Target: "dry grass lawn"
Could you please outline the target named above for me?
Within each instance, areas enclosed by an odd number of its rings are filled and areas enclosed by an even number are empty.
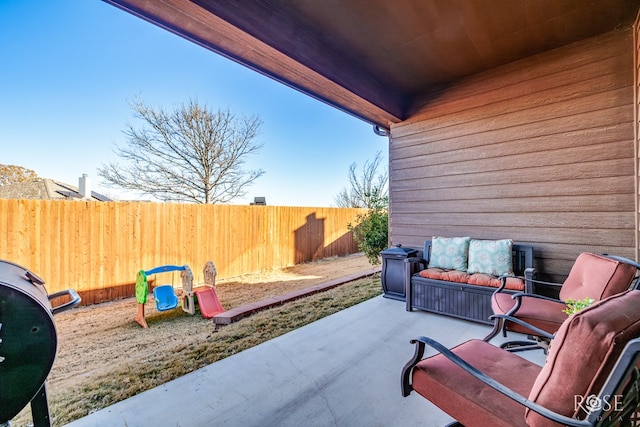
[[[213,323],[198,314],[191,316],[178,309],[167,313],[157,312],[152,301],[146,303],[148,329],[143,329],[133,320],[136,308],[135,298],[78,308],[55,316],[59,342],[57,356],[47,382],[50,409],[53,426],[60,426],[100,409],[285,333],[372,297],[381,293],[379,275],[345,284],[337,288],[258,313],[215,331]],[[269,273],[245,276],[217,283],[217,291],[223,306],[228,309],[366,270],[371,268],[364,256],[359,255],[323,260]],[[29,405],[13,421],[12,426],[28,426],[31,422]]]

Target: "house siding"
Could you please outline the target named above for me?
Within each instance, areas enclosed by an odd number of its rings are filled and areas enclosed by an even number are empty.
[[[390,137],[390,239],[392,244],[418,246],[433,235],[454,236],[468,235],[478,238],[509,238],[534,245],[535,267],[549,280],[563,280],[580,251],[605,252],[635,258],[637,249],[636,204],[636,173],[634,74],[634,31],[626,28],[510,64],[467,79],[423,98],[410,118],[392,127]]]

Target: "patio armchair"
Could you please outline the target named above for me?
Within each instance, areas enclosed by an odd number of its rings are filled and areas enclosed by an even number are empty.
[[[483,339],[488,342],[501,331],[506,338],[508,330],[524,334],[534,341],[510,341],[502,344],[502,348],[518,351],[540,348],[546,350],[547,344],[569,315],[564,312],[567,300],[583,300],[587,298],[598,301],[629,289],[634,281],[640,264],[625,258],[584,252],[578,256],[566,280],[561,285],[532,279],[528,279],[533,285],[542,284],[560,287],[559,300],[532,293],[519,292],[514,294],[504,292],[504,285],[495,291],[491,300],[494,324],[493,330]]]
[[[450,350],[430,338],[423,337],[410,341],[416,344],[414,357],[403,368],[401,376],[402,395],[406,397],[414,390],[457,421],[449,426],[481,427],[572,426],[632,425],[638,419],[640,376],[639,368],[640,358],[640,291],[631,290],[599,301],[566,319],[555,336],[544,366],[540,366],[513,353],[478,339],[468,341]],[[440,352],[423,360],[426,345]]]

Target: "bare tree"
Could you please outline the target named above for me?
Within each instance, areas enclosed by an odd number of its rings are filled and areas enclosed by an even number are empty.
[[[335,202],[338,207],[368,208],[372,209],[381,208],[386,208],[388,205],[388,168],[384,167],[382,171],[379,171],[382,159],[381,152],[378,152],[373,160],[365,162],[361,175],[357,175],[357,163],[352,163],[349,169],[349,186],[341,190],[335,198]]]
[[[127,145],[117,146],[115,151],[128,165],[122,166],[114,162],[104,165],[98,169],[98,174],[103,177],[107,186],[118,187],[143,193],[164,201],[206,203],[225,203],[246,193],[246,187],[264,174],[263,170],[243,170],[246,157],[259,151],[262,145],[256,141],[262,122],[257,116],[237,117],[228,110],[211,111],[194,100],[180,105],[172,112],[148,107],[140,99],[131,104],[137,118],[142,119],[147,126],[137,129],[129,125],[124,132],[127,137]]]
[[[8,185],[23,182],[31,181],[38,178],[36,172],[30,169],[21,166],[9,165],[0,164],[0,186]]]

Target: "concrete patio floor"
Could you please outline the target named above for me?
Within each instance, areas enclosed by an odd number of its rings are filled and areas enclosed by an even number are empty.
[[[191,427],[208,426],[444,426],[452,419],[415,393],[406,398],[401,397],[400,374],[402,367],[412,356],[414,348],[408,340],[421,335],[432,337],[449,347],[472,338],[483,338],[491,327],[419,311],[407,312],[404,303],[379,296],[208,366],[163,385],[96,412],[68,425],[74,427],[101,426],[174,426]],[[537,350],[520,354],[538,363],[544,362],[544,354]]]

